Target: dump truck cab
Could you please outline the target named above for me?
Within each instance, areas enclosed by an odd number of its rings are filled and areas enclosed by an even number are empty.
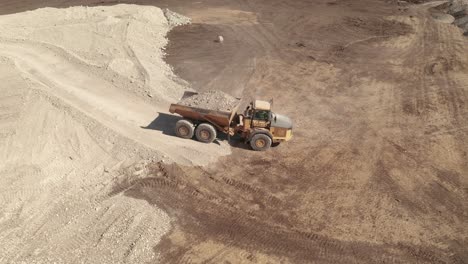
[[[266,101],[259,100],[255,100],[247,107],[242,118],[242,133],[247,142],[249,142],[254,150],[264,150],[268,148],[272,145],[277,145],[281,142],[290,140],[292,137],[292,122],[289,117],[271,112],[271,103]]]
[[[251,128],[266,128],[270,125],[271,119],[271,103],[264,101],[257,100],[250,103],[247,107],[244,113],[244,130],[248,130]]]

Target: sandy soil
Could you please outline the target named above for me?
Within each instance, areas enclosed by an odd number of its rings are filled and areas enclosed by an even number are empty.
[[[134,2],[165,7],[192,18],[193,24],[179,27],[170,32],[167,61],[179,75],[199,91],[218,89],[237,97],[267,99],[274,98],[274,110],[291,116],[295,123],[294,140],[264,153],[253,152],[241,144],[232,142],[232,154],[210,165],[196,167],[156,162],[130,163],[111,176],[77,177],[78,181],[93,181],[92,191],[116,200],[114,206],[142,202],[139,212],[161,208],[173,220],[171,231],[158,243],[141,243],[152,248],[165,263],[468,263],[468,199],[468,139],[467,126],[468,41],[456,26],[434,20],[427,5],[414,6],[393,1],[268,0],[244,1],[141,1]],[[45,5],[59,7],[87,4],[103,4],[96,1],[59,1],[7,0],[0,5],[2,13],[18,12]],[[27,239],[35,236],[25,226],[13,221],[13,227],[1,224],[1,237],[17,238],[17,234],[24,234],[18,241],[27,245],[21,253],[28,261],[39,245]],[[6,190],[23,188],[41,177],[32,170],[19,173],[0,185]],[[51,223],[38,231],[41,235],[54,234],[57,240],[84,233],[82,229],[67,229]],[[3,258],[11,261],[19,250],[7,245]],[[69,139],[56,136],[63,142],[55,146],[74,146]],[[69,184],[61,178],[57,182],[71,188],[84,185],[80,183]],[[169,116],[162,121],[152,122],[151,127],[172,122]],[[99,139],[89,143],[89,149],[103,143]],[[54,219],[51,214],[36,212],[45,219]],[[93,161],[98,151],[83,155]],[[112,228],[112,219],[98,218]],[[38,149],[29,156],[40,158],[42,153]],[[219,34],[225,38],[223,43],[214,42]],[[16,131],[18,127],[14,124],[4,131]],[[55,207],[40,203],[44,211]],[[30,122],[47,123],[29,116]],[[9,120],[20,120],[19,116],[8,116]],[[22,202],[26,208],[32,208],[29,202]],[[129,217],[134,217],[134,211],[126,211]],[[53,211],[59,215],[67,215],[64,211]],[[95,245],[82,243],[83,248]],[[63,125],[58,131],[70,129]],[[70,168],[64,160],[61,166]],[[136,139],[122,136],[132,142]],[[124,154],[121,160],[130,160]],[[24,163],[17,163],[24,170]]]
[[[160,121],[171,102],[176,102],[187,88],[187,84],[174,75],[170,67],[163,61],[164,47],[167,43],[165,36],[177,18],[173,14],[169,22],[159,8],[130,5],[119,5],[111,7],[74,7],[66,9],[47,8],[0,17],[0,73],[2,81],[0,103],[0,201],[2,209],[0,215],[0,262],[5,263],[118,263],[126,261],[136,263],[158,260],[158,254],[151,249],[170,228],[170,218],[165,212],[143,201],[116,195],[109,195],[116,177],[122,174],[137,178],[145,174],[145,164],[154,160],[191,165],[203,165],[231,152],[226,143],[208,145],[171,137],[176,118]]]

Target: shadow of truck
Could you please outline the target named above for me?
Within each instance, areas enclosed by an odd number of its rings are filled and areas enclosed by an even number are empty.
[[[175,131],[175,126],[176,122],[183,118],[182,117],[174,115],[159,112],[157,117],[149,124],[145,127],[142,126],[141,128],[161,131],[163,134],[172,136],[176,136]]]
[[[175,126],[176,122],[182,119],[182,117],[165,113],[158,112],[158,116],[149,124],[146,126],[141,126],[141,128],[146,129],[161,131],[165,135],[177,137],[175,130]],[[219,145],[221,141],[227,141],[231,147],[245,149],[250,149],[249,146],[243,143],[238,135],[232,136],[229,141],[227,135],[218,131],[217,138],[212,142]]]

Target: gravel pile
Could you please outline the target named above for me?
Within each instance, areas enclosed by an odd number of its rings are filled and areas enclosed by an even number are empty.
[[[182,25],[189,24],[191,23],[191,19],[182,15],[172,11],[168,9],[164,9],[163,11],[165,16],[168,21],[168,22],[171,27],[171,28]]]
[[[151,6],[128,5],[86,7],[78,6],[67,8],[46,8],[0,16],[0,78],[4,85],[0,85],[0,230],[0,263],[157,263],[159,252],[153,249],[171,228],[171,217],[157,206],[123,195],[124,190],[109,197],[119,182],[136,182],[147,175],[146,165],[151,161],[165,160],[190,165],[207,164],[231,152],[227,143],[201,145],[140,128],[154,121],[157,110],[167,106],[166,102],[178,100],[186,90],[185,83],[176,76],[164,59],[164,48],[168,42],[166,35],[173,26],[189,21],[182,16]]]
[[[450,14],[455,18],[454,24],[461,28],[464,32],[464,36],[468,36],[468,0],[452,0],[449,7],[448,12]]]
[[[219,91],[207,91],[209,92],[195,94],[189,97],[181,99],[179,102],[179,104],[193,107],[210,109],[220,111],[231,111],[239,102],[239,100],[223,92]]]

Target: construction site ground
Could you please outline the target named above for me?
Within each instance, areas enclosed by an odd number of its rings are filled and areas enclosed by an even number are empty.
[[[149,97],[132,103],[137,117],[127,116],[129,122],[113,123],[80,100],[69,99],[78,107],[61,106],[62,100],[50,105],[50,91],[28,92],[5,58],[1,66],[0,122],[3,137],[15,132],[25,143],[15,153],[0,149],[0,154],[16,165],[27,158],[36,161],[32,166],[1,166],[0,175],[0,236],[5,243],[0,244],[0,263],[80,263],[141,263],[145,261],[168,263],[468,263],[468,39],[457,26],[434,20],[430,13],[433,2],[377,0],[218,0],[193,1],[173,0],[96,1],[90,0],[2,0],[0,4],[0,14],[11,14],[44,7],[105,6],[125,3],[167,8],[192,19],[190,24],[177,27],[169,32],[166,61],[177,75],[198,91],[220,90],[236,97],[274,100],[273,110],[291,117],[294,122],[293,140],[265,152],[255,152],[242,142],[221,140],[210,145],[174,137],[172,131],[176,119],[161,113],[161,121],[152,123],[152,113],[167,111]],[[54,56],[50,49],[25,43],[18,45],[2,42],[0,54],[21,54],[37,65],[45,59],[52,65],[74,63]],[[126,94],[119,94],[108,82],[92,81],[105,87],[102,104],[112,110],[125,103]],[[71,86],[73,80],[52,70],[30,67],[28,73],[59,78]],[[162,148],[161,156],[139,155]],[[130,125],[148,121],[147,129]],[[47,173],[60,175],[43,181]],[[64,115],[79,116],[70,122]],[[225,42],[216,41],[221,34]]]

